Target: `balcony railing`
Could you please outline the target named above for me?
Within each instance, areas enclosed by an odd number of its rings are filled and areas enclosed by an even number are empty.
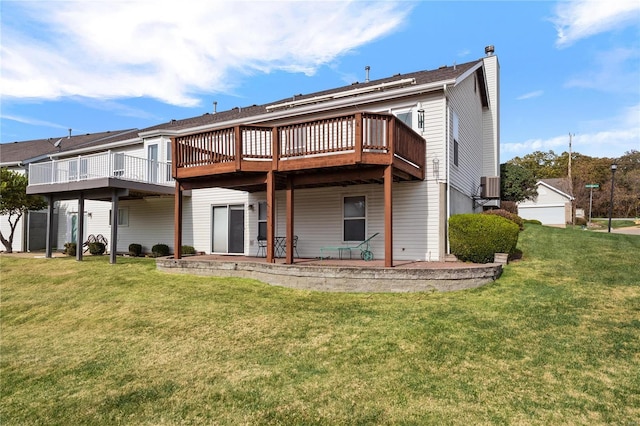
[[[426,144],[424,139],[405,124],[388,114],[358,113],[277,127],[236,126],[183,136],[175,137],[175,157],[177,169],[226,164],[230,166],[236,164],[236,171],[241,170],[241,162],[267,162],[275,159],[279,162],[340,154],[352,153],[360,159],[365,154],[387,155],[389,162],[399,158],[407,167],[423,171],[426,160]]]
[[[171,164],[132,156],[121,153],[114,153],[106,152],[102,153],[59,160],[54,160],[43,163],[33,163],[29,165],[29,185],[35,185],[58,184],[104,178],[116,178],[124,180],[163,185],[174,185],[171,173]]]

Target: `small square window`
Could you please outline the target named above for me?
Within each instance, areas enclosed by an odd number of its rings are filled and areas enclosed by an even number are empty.
[[[126,207],[124,208],[119,208],[118,211],[118,226],[121,227],[128,227],[129,223],[129,219],[128,208]],[[109,210],[109,226],[111,226],[112,222],[112,210]]]

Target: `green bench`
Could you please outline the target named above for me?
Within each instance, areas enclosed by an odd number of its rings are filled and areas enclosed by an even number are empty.
[[[380,233],[376,233],[371,236],[365,240],[358,244],[354,246],[328,246],[320,248],[320,259],[323,260],[330,257],[329,256],[325,256],[325,252],[330,251],[334,252],[337,251],[339,259],[343,259],[343,253],[347,251],[349,252],[349,259],[352,259],[352,251],[356,250],[360,251],[360,258],[366,261],[374,260],[373,252],[371,251],[370,244],[371,240]]]

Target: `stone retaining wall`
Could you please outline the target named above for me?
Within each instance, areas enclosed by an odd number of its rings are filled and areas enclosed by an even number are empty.
[[[478,266],[428,269],[341,267],[304,266],[260,263],[256,262],[208,261],[163,258],[157,260],[157,269],[165,272],[224,277],[238,277],[255,279],[274,285],[298,289],[335,292],[411,292],[434,291],[451,291],[478,287],[496,280],[502,272],[502,265],[490,264]]]

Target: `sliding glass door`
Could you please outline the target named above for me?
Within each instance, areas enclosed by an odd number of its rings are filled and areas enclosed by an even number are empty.
[[[212,206],[212,252],[217,253],[223,253],[244,254],[244,242],[245,214],[243,205],[232,205],[228,206]]]

